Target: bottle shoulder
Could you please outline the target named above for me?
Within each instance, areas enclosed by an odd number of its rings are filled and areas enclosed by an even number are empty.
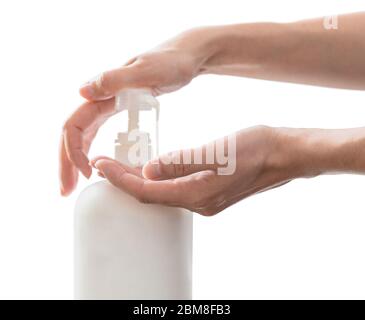
[[[103,212],[107,211],[120,212],[123,208],[123,211],[129,208],[134,210],[136,209],[148,212],[157,212],[160,214],[168,214],[173,212],[186,214],[190,215],[191,213],[184,209],[175,207],[170,207],[154,204],[145,204],[140,202],[130,195],[117,188],[107,181],[106,180],[102,180],[87,186],[80,194],[76,201],[75,209],[76,213],[80,212],[84,213],[89,212]]]
[[[101,180],[87,186],[80,192],[80,196],[94,191],[95,190],[111,190],[113,186],[106,180]]]
[[[109,198],[121,197],[134,199],[132,197],[122,191],[118,189],[106,180],[101,180],[90,185],[85,188],[80,192],[77,202],[86,200],[89,201],[106,201],[111,199]]]

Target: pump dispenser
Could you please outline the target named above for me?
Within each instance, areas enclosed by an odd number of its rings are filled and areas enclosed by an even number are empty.
[[[149,133],[140,130],[140,112],[148,111],[151,112],[155,109],[155,141],[156,151],[155,156],[157,156],[159,152],[159,104],[157,99],[151,95],[150,91],[143,89],[129,89],[127,90],[122,90],[117,94],[115,107],[117,111],[127,110],[128,114],[128,131],[118,133],[115,149],[115,159],[129,166],[140,166],[152,158],[153,154],[151,144],[151,138]],[[133,150],[141,152],[138,157],[132,154]],[[132,146],[137,143],[137,150]]]
[[[93,184],[82,191],[76,203],[75,210],[75,272],[74,283],[76,299],[191,299],[192,291],[192,214],[186,210],[152,204],[142,204],[131,196],[116,188],[107,181],[103,180]],[[126,110],[128,114],[128,131],[118,133],[115,150],[115,159],[129,166],[141,166],[153,156],[158,154],[158,129],[159,103],[147,89],[129,89],[119,92],[116,98],[116,111]],[[142,113],[156,111],[155,143],[157,152],[153,155],[151,144],[152,136],[147,132],[140,129],[140,117]]]

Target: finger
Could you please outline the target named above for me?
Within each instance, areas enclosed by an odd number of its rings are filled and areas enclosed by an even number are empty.
[[[109,100],[98,102],[86,102],[77,109],[65,123],[63,132],[65,149],[68,157],[75,167],[80,170],[85,177],[90,177],[92,170],[85,152],[90,146],[93,136],[90,132],[96,131],[107,118],[114,113],[114,99],[109,99]]]
[[[146,80],[143,74],[141,74],[141,70],[138,62],[134,61],[130,64],[117,69],[106,71],[102,73],[93,79],[89,81],[82,86],[79,91],[81,95],[85,98],[89,100],[104,100],[109,98],[115,96],[117,92],[126,87],[140,87],[142,84],[142,80],[146,85]]]
[[[89,164],[89,160],[83,150],[84,145],[83,144],[83,138],[82,133],[79,128],[71,127],[66,130],[64,134],[65,140],[65,146],[67,154],[69,158],[72,162],[81,172],[87,179],[91,176],[92,170]]]
[[[155,181],[147,180],[126,171],[119,163],[114,160],[101,159],[101,160],[96,161],[95,166],[113,185],[136,198],[140,201],[146,203],[157,203],[172,206],[179,206],[183,207],[187,205],[183,201],[182,192],[184,181],[173,180]]]
[[[88,101],[82,104],[71,116],[67,121],[65,125],[68,126],[68,125],[75,126],[79,128],[84,131],[96,123],[105,121],[108,117],[112,116],[115,112],[115,100],[116,99],[112,98],[104,101],[98,101],[92,102]]]
[[[134,168],[123,164],[118,161],[106,156],[97,156],[90,160],[89,164],[93,167],[96,168],[95,163],[100,160],[107,160],[114,161],[123,169],[128,172],[137,176],[142,177],[142,168],[140,167],[136,167]]]
[[[149,179],[158,180],[175,178],[206,170],[215,170],[219,167],[216,162],[214,150],[211,146],[215,147],[213,142],[212,144],[198,148],[177,151],[161,156],[157,159],[148,162],[142,169],[143,176]],[[213,150],[213,152],[208,151]]]
[[[75,167],[69,159],[66,152],[63,135],[61,137],[59,156],[60,154],[59,167],[60,190],[62,196],[66,196],[70,194],[74,189],[77,183],[78,175],[77,169]]]

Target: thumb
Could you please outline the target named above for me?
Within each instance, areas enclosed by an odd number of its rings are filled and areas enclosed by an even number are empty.
[[[118,162],[112,159],[104,158],[95,159],[95,161],[93,164],[96,169],[98,169],[102,176],[108,180],[115,186],[136,197],[139,198],[142,191],[143,182],[142,178],[130,173],[128,169]]]
[[[115,96],[118,91],[126,87],[138,87],[142,86],[142,79],[146,83],[146,78],[141,72],[141,70],[138,64],[133,64],[116,69],[107,71],[100,74],[87,82],[80,87],[79,91],[81,96],[89,100],[104,100]]]
[[[163,180],[176,178],[189,175],[198,172],[207,170],[211,170],[215,171],[218,166],[214,161],[207,161],[207,157],[204,155],[203,148],[198,149],[186,150],[182,150],[171,153],[164,155],[145,164],[142,170],[142,174],[145,178],[153,180]],[[202,156],[196,156],[199,151]]]

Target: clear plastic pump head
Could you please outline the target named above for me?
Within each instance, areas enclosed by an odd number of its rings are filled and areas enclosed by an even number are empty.
[[[151,138],[149,133],[153,129],[152,122],[155,122],[154,128],[155,134],[156,155],[158,155],[159,138],[158,134],[159,108],[159,102],[148,89],[125,89],[118,92],[116,96],[115,104],[115,108],[117,112],[128,110],[128,131],[118,133],[115,149],[115,158],[119,161],[130,166],[141,166],[153,157],[153,150],[151,146]],[[155,110],[155,118],[151,120],[151,116],[147,121],[147,130],[144,131],[139,128],[145,129],[141,120],[142,116],[141,111],[152,111]]]

